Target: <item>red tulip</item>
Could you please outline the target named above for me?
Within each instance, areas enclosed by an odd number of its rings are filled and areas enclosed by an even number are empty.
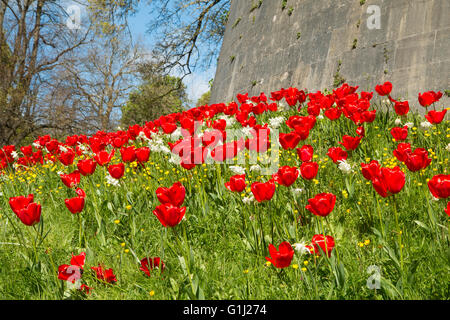
[[[398,141],[402,141],[406,139],[408,135],[408,126],[404,126],[403,128],[399,127],[396,127],[392,128],[390,132],[393,138]]]
[[[366,179],[371,181],[381,173],[381,169],[379,164],[377,160],[373,160],[368,164],[361,163],[361,170],[364,177]]]
[[[335,247],[335,243],[333,237],[327,235],[325,238],[323,234],[317,234],[319,235],[314,235],[312,239],[312,243],[314,247],[314,251],[316,255],[321,255],[321,251],[324,252],[330,257],[333,249]]]
[[[162,260],[158,257],[148,258],[144,258],[140,261],[141,265],[140,270],[144,272],[147,276],[150,276],[150,271],[154,269],[155,268],[161,268],[161,273],[165,269],[165,265]]]
[[[83,197],[78,196],[78,197],[71,198],[69,199],[65,199],[65,204],[68,209],[72,214],[76,214],[81,212],[83,210],[85,203],[85,198]]]
[[[450,202],[447,203],[447,208],[445,210],[446,214],[450,217]]]
[[[428,186],[430,191],[435,198],[442,198],[444,199],[449,197],[450,195],[450,175],[438,174],[440,175],[435,175],[432,179],[428,181]]]
[[[75,257],[72,253],[71,263],[70,265],[64,264],[59,266],[58,269],[58,279],[66,281],[70,281],[73,283],[81,278],[82,271],[84,267],[86,254],[83,251],[80,255],[76,256]]]
[[[185,197],[185,187],[179,182],[175,182],[170,188],[162,187],[157,188],[156,193],[157,197],[161,204],[171,204],[176,207],[178,207],[182,205],[184,201]]]
[[[421,148],[417,148],[413,153],[408,153],[404,161],[405,165],[407,166],[410,171],[415,172],[424,169],[431,163],[432,159],[428,158],[428,153],[425,149]]]
[[[327,155],[331,158],[334,163],[336,163],[339,161],[346,160],[348,156],[347,152],[341,148],[339,147],[332,147],[328,149],[328,151]]]
[[[148,147],[143,147],[136,149],[136,157],[139,163],[144,163],[148,161],[149,160],[150,152],[150,148]]]
[[[299,136],[302,141],[307,139],[309,135],[310,131],[310,129],[302,126],[295,126],[294,129],[296,134]]]
[[[279,169],[277,173],[273,175],[274,180],[279,184],[288,187],[292,185],[295,182],[299,175],[299,170],[295,167],[284,166],[280,168]]]
[[[91,159],[88,159],[84,160],[79,160],[77,164],[78,171],[84,176],[88,176],[93,174],[95,171],[97,164],[97,162],[96,162]]]
[[[412,152],[411,147],[412,146],[408,143],[399,143],[397,147],[393,152],[394,155],[399,161],[404,162],[408,154]]]
[[[305,206],[306,209],[315,215],[324,217],[330,214],[331,212],[334,208],[336,200],[336,196],[334,194],[330,193],[322,193],[317,195],[313,198],[311,199],[307,199],[309,204]]]
[[[241,192],[245,189],[246,185],[245,180],[245,174],[243,175],[235,175],[231,177],[229,182],[225,182],[225,187],[229,190],[235,192]]]
[[[34,196],[33,194],[29,194],[27,197],[23,196],[12,197],[9,199],[9,203],[11,208],[14,213],[18,214],[19,211],[28,207],[29,204],[34,202]]]
[[[418,99],[420,104],[424,107],[427,107],[434,103],[439,101],[442,96],[442,93],[440,92],[429,91],[427,92],[422,93],[424,94],[419,93]]]
[[[173,227],[177,225],[182,220],[184,216],[186,211],[186,207],[176,207],[169,203],[165,203],[167,204],[162,204],[156,207],[153,213],[159,220],[164,227]]]
[[[78,185],[80,183],[81,175],[80,177],[80,172],[77,170],[75,170],[75,171],[69,174],[63,174],[60,176],[63,183],[69,188],[71,188]]]
[[[114,178],[118,180],[119,179],[123,176],[125,171],[125,167],[123,163],[118,163],[120,164],[112,165],[108,166],[108,171],[110,175]]]
[[[129,147],[122,147],[120,150],[121,155],[123,163],[124,162],[133,162],[136,158],[136,154],[134,145]]]
[[[110,152],[112,153],[108,153],[108,152],[103,150],[98,152],[95,156],[94,158],[97,162],[99,165],[103,166],[109,163],[114,155],[115,151],[114,149]]]
[[[300,171],[303,179],[309,180],[313,179],[317,176],[318,170],[319,168],[318,163],[314,162],[304,162],[300,167]]]
[[[295,131],[287,134],[281,133],[279,135],[279,141],[283,149],[293,149],[297,146],[301,139],[301,138]]]
[[[342,110],[339,108],[330,108],[324,111],[324,115],[328,118],[333,121],[339,119],[342,113]]]
[[[27,206],[20,209],[16,212],[15,213],[22,222],[23,223],[28,226],[31,226],[40,222],[41,212],[41,205],[33,202],[27,205]]]
[[[379,176],[373,178],[372,184],[376,192],[382,196],[382,197],[386,197],[390,195],[395,194],[401,191],[405,183],[405,175],[398,166],[397,166],[392,169],[386,168],[381,168],[381,172]]]
[[[264,183],[260,182],[254,182],[251,186],[251,190],[255,198],[258,202],[266,201],[271,200],[275,192],[276,187],[274,182],[271,180],[269,181]]]
[[[117,282],[116,276],[114,275],[113,270],[112,268],[108,269],[104,269],[99,263],[99,266],[97,267],[91,267],[91,269],[95,272],[96,272],[97,279],[110,283],[114,283]]]
[[[289,243],[285,241],[280,244],[278,249],[277,251],[276,247],[272,244],[269,245],[269,249],[270,259],[269,257],[265,257],[266,260],[270,262],[277,268],[284,268],[289,267],[293,258],[294,252],[293,248],[292,247]]]
[[[447,109],[445,109],[441,111],[430,110],[426,116],[425,114],[425,118],[432,124],[440,124],[443,120],[447,112]]]
[[[409,111],[409,102],[407,101],[399,102],[401,101],[395,101],[394,108],[397,115],[401,116],[406,115]]]
[[[385,96],[390,94],[392,90],[392,83],[390,82],[386,82],[382,85],[376,85],[375,89],[377,93],[381,96]]]
[[[361,136],[355,137],[344,135],[342,139],[344,141],[338,143],[342,145],[348,150],[355,150],[358,146],[362,138]]]
[[[75,153],[70,149],[66,152],[64,152],[60,154],[58,158],[61,163],[66,166],[72,165],[75,157]]]
[[[177,125],[174,123],[165,123],[161,124],[161,126],[162,129],[165,134],[170,134],[174,132],[177,128]]]
[[[304,162],[308,162],[312,160],[314,151],[312,146],[310,145],[305,145],[300,148],[296,148],[299,159]]]

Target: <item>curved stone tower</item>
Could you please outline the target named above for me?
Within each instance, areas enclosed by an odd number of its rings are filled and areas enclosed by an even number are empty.
[[[227,102],[233,100],[237,93],[259,94],[293,86],[303,89],[315,90],[330,89],[344,81],[352,85],[359,85],[361,90],[373,91],[376,84],[390,81],[394,84],[393,97],[409,99],[411,106],[418,106],[417,97],[419,92],[431,90],[446,92],[441,100],[443,106],[448,106],[450,83],[450,0],[261,0],[232,0],[229,18],[217,67],[210,103]]]

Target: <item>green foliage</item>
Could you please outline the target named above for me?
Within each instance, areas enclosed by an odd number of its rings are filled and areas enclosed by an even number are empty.
[[[198,100],[196,104],[196,107],[198,107],[209,104],[209,102],[211,95],[211,91],[209,90],[201,96]]]
[[[337,69],[335,74],[334,77],[333,87],[336,88],[340,86],[344,83],[345,83],[346,79],[342,77],[342,76],[340,73],[342,62],[343,61],[339,60],[338,63]]]
[[[299,178],[292,187],[277,186],[274,197],[270,202],[245,204],[242,199],[251,195],[250,190],[244,190],[242,194],[229,192],[223,185],[234,174],[225,163],[200,166],[188,171],[169,161],[169,155],[158,152],[151,153],[149,162],[141,166],[136,163],[126,163],[126,173],[116,188],[106,182],[107,169],[98,166],[94,176],[82,177],[80,186],[87,194],[85,209],[79,215],[71,215],[64,204],[64,200],[75,195],[74,191],[64,186],[56,172],[75,169],[51,163],[25,171],[8,171],[1,179],[0,218],[0,296],[4,299],[138,300],[163,299],[294,300],[341,299],[355,300],[448,299],[450,282],[448,217],[444,212],[447,200],[432,201],[426,180],[436,174],[448,172],[448,153],[446,149],[450,124],[448,120],[425,131],[417,128],[424,117],[410,112],[402,121],[414,123],[407,138],[413,146],[427,149],[433,160],[429,167],[419,172],[410,172],[391,155],[399,143],[393,141],[389,131],[395,124],[396,115],[389,111],[393,105],[372,101],[378,111],[375,121],[364,125],[366,129],[365,137],[346,161],[353,166],[351,173],[345,174],[326,155],[328,148],[337,145],[343,135],[354,131],[356,125],[344,116],[333,122],[319,118],[309,137],[303,143],[314,147],[314,160],[321,166],[316,180],[310,181]],[[330,258],[296,252],[290,267],[281,270],[265,265],[269,242],[277,246],[283,241],[309,244],[313,234],[323,233],[334,236],[336,246]],[[186,188],[186,218],[174,228],[164,228],[151,211],[159,204],[155,190],[162,186],[167,187],[179,180]],[[382,166],[400,165],[407,177],[404,189],[394,197],[381,198],[361,173],[360,165],[376,158]],[[35,228],[24,226],[9,208],[8,199],[12,196],[35,194],[35,201],[42,204],[42,220]],[[82,281],[93,288],[89,295],[70,288],[68,283],[57,279],[58,266],[69,263],[72,255],[87,252]],[[333,192],[338,198],[331,214],[325,218],[315,216],[305,209],[308,199],[321,192]],[[114,270],[118,283],[108,284],[98,281],[90,268],[101,263]],[[149,278],[139,268],[141,258],[160,256],[166,265],[163,273],[154,268]],[[258,123],[267,123],[271,117],[307,116],[307,108],[256,115]],[[281,150],[279,164],[298,167],[302,164],[294,150]],[[367,287],[370,266],[377,266],[381,272],[381,289],[374,290]],[[247,169],[246,184],[262,180],[259,173]],[[137,138],[134,145],[141,147],[148,144]],[[283,123],[279,131],[285,133],[291,130]],[[120,155],[117,151],[112,162],[120,162]],[[293,189],[303,189],[295,194]],[[400,235],[402,245],[397,244]]]
[[[122,115],[121,124],[124,128],[137,123],[142,124],[151,119],[156,119],[163,115],[175,112],[179,112],[183,111],[187,100],[186,89],[185,85],[181,83],[178,77],[168,76],[156,76],[146,77],[143,82],[138,88],[130,94],[127,102],[122,108]]]

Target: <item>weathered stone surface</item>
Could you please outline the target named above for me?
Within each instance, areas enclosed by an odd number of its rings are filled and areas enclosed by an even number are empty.
[[[294,86],[311,90],[320,90],[333,87],[334,77],[340,64],[339,74],[350,84],[360,86],[361,90],[373,90],[376,84],[390,81],[394,83],[393,97],[410,99],[410,105],[418,107],[417,97],[419,92],[450,89],[450,0],[368,0],[362,5],[359,0],[288,0],[286,8],[282,10],[282,0],[264,0],[259,8],[251,11],[252,6],[259,0],[232,0],[230,15],[219,59],[210,103],[232,101],[238,93],[258,94],[262,91],[267,93],[285,87]],[[379,5],[381,28],[370,30],[366,24],[371,14],[367,11],[370,5]],[[448,106],[449,98],[445,96],[441,101],[443,106]]]

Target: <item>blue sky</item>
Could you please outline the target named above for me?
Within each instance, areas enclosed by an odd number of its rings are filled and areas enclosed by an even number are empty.
[[[209,81],[215,77],[216,64],[215,63],[207,70],[195,71],[189,76],[185,77],[184,82],[187,87],[188,96],[191,101],[191,106],[195,106],[196,102],[201,95],[209,90]],[[145,5],[145,1],[139,5],[137,14],[129,18],[129,27],[135,41],[138,40],[143,41],[146,49],[151,50],[153,45],[153,39],[146,33],[148,21],[151,19],[151,14],[149,14],[149,10]]]

